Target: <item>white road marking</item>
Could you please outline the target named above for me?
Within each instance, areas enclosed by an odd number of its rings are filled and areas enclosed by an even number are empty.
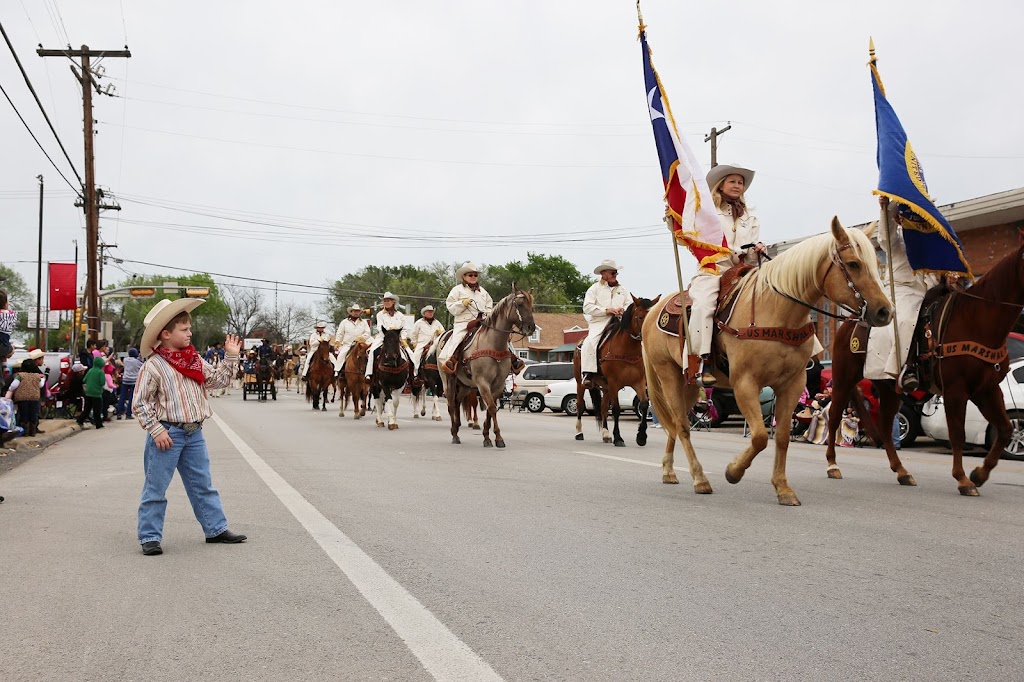
[[[264,482],[341,570],[363,596],[377,611],[404,642],[428,672],[437,680],[496,681],[503,680],[498,674],[356,544],[324,516],[260,457],[253,449],[218,416],[214,415],[213,420]]]
[[[574,454],[578,454],[601,458],[629,463],[661,468],[661,463],[650,462],[646,461],[603,454],[587,451],[574,451]],[[682,470],[686,475],[690,475],[689,470]],[[705,470],[705,475],[713,473],[709,470]]]

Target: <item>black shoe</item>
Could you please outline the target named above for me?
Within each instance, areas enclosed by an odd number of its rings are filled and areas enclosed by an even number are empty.
[[[82,420],[76,420],[76,423],[82,428],[84,428],[84,421]]]
[[[38,434],[42,434],[46,433],[45,431],[37,427],[35,429],[35,433]]]
[[[162,549],[159,541],[149,541],[142,544],[142,553],[147,556],[159,555],[162,554]]]
[[[902,388],[907,392],[916,391],[919,387],[919,381],[915,372],[908,370],[904,373],[901,383]]]
[[[248,536],[233,533],[229,530],[225,530],[217,536],[205,538],[207,543],[223,543],[232,544],[245,542]]]
[[[118,414],[117,416],[116,414],[116,420],[120,420],[122,419],[122,415]]]

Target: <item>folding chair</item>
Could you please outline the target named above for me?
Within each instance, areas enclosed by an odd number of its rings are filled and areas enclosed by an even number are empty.
[[[773,389],[766,387],[762,389],[759,397],[762,419],[764,424],[767,428],[769,437],[773,438],[775,434],[774,414],[775,406],[775,395]],[[749,437],[750,433],[749,423],[744,419],[744,426],[743,437]]]

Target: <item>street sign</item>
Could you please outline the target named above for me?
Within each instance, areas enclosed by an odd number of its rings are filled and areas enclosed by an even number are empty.
[[[60,318],[61,311],[57,310],[50,311],[48,308],[44,307],[38,309],[40,325],[45,329],[58,329],[61,321]],[[27,329],[36,329],[37,311],[36,307],[26,309],[27,317]]]

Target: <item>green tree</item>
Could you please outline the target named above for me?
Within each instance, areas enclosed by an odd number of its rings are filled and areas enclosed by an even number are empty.
[[[192,312],[193,346],[204,351],[207,345],[223,339],[228,313],[228,307],[211,275],[202,273],[192,274],[136,276],[110,286],[110,288],[153,286],[173,281],[184,287],[207,287],[211,291],[205,303]],[[139,343],[145,326],[144,321],[146,315],[161,299],[176,299],[180,297],[177,293],[158,290],[152,299],[107,299],[104,305],[104,319],[114,319],[114,337],[111,341],[118,351]]]
[[[349,273],[332,284],[324,308],[327,318],[334,322],[345,316],[348,306],[355,302],[364,307],[376,306],[385,291],[391,291],[400,297],[400,305],[409,305],[411,313],[418,314],[420,308],[429,303],[437,306],[444,301],[454,282],[454,266],[447,263],[437,262],[426,266],[405,265],[393,266],[368,266],[354,273]]]
[[[8,266],[0,264],[0,289],[6,290],[11,305],[18,313],[17,332],[27,332],[27,310],[35,306],[35,297],[20,274]]]
[[[545,306],[545,311],[556,312],[579,312],[586,292],[593,280],[579,271],[575,265],[561,256],[551,256],[529,252],[527,258],[527,262],[515,261],[500,265],[487,266],[485,273],[484,286],[496,301],[511,292],[512,284],[524,289],[533,289],[536,303]]]

